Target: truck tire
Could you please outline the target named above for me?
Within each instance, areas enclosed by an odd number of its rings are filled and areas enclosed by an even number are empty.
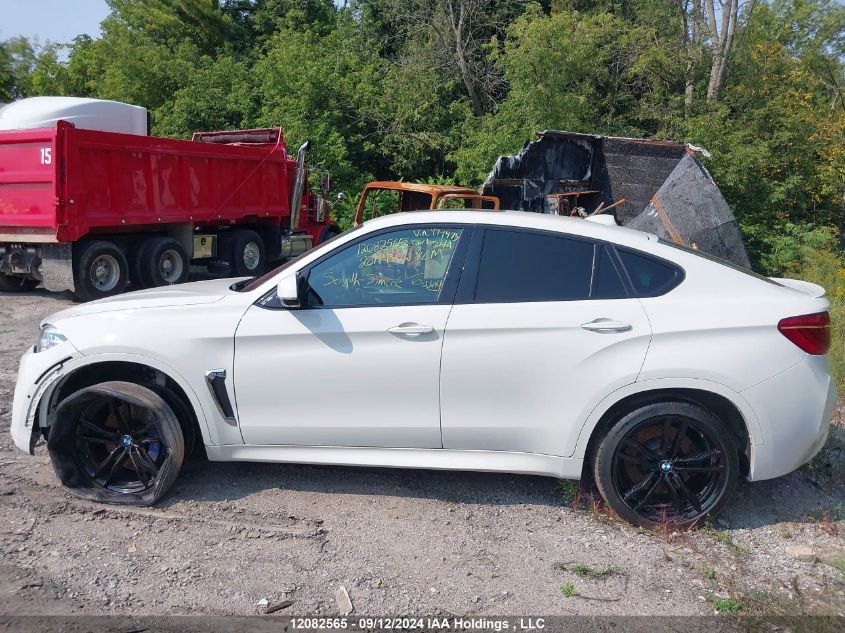
[[[231,274],[236,277],[255,276],[263,274],[265,265],[265,249],[262,239],[255,231],[244,229],[237,229],[229,237],[229,261],[231,265]]]
[[[133,383],[118,381],[108,381],[84,388],[72,394],[59,404],[53,416],[47,446],[54,469],[63,487],[74,496],[106,503],[141,506],[153,505],[171,488],[177,477],[184,459],[184,439],[177,416],[163,397],[146,387]]]
[[[39,281],[31,278],[13,276],[0,273],[0,291],[7,292],[28,292],[38,287]]]
[[[132,245],[129,252],[128,259],[130,264],[129,275],[129,279],[133,290],[145,289],[150,287],[150,283],[143,272],[142,257],[145,249],[154,238],[156,236],[147,236],[141,238]]]
[[[142,244],[139,255],[139,272],[145,287],[155,287],[183,283],[187,278],[189,271],[189,259],[183,246],[176,239],[168,237],[153,237]]]
[[[128,278],[128,263],[124,252],[109,240],[94,240],[80,244],[78,250],[74,255],[74,270],[75,292],[79,298],[86,301],[99,299],[118,294],[125,289]]]

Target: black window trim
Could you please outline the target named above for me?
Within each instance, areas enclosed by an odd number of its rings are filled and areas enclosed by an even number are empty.
[[[354,240],[348,242],[338,249],[334,249],[310,263],[296,274],[301,293],[305,290],[308,276],[312,269],[330,257],[356,245],[368,239],[389,233],[406,230],[445,228],[462,229],[462,234],[445,277],[443,287],[437,301],[429,303],[418,303],[362,304],[338,306],[308,305],[297,308],[290,308],[272,305],[265,305],[267,299],[276,292],[275,287],[256,301],[255,306],[271,310],[313,310],[388,307],[396,307],[444,305],[452,305],[462,276],[470,243],[474,237],[476,225],[453,222],[439,222],[435,223],[418,223],[391,226],[367,233]]]
[[[630,279],[615,251],[615,244],[601,239],[558,231],[508,225],[488,224],[477,224],[465,257],[464,269],[454,301],[455,305],[474,304],[539,303],[582,301],[603,301],[635,298],[636,294]],[[593,245],[593,256],[591,270],[591,277],[588,297],[573,299],[559,299],[539,301],[517,299],[506,301],[476,301],[475,297],[484,239],[488,230],[497,230],[524,233],[568,239]],[[598,264],[602,249],[606,247],[627,296],[613,299],[594,297]]]
[[[655,254],[646,252],[627,246],[623,246],[614,244],[613,248],[615,256],[621,271],[624,271],[624,276],[633,291],[633,296],[640,298],[652,298],[666,295],[667,294],[682,284],[686,277],[686,272],[684,268],[675,262]],[[620,255],[620,252],[627,252],[633,255],[651,259],[663,264],[670,268],[674,269],[676,274],[669,282],[660,286],[657,290],[646,293],[642,293],[638,292],[631,276]]]

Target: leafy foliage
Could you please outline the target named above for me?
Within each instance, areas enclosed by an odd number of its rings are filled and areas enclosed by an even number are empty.
[[[153,133],[186,138],[195,130],[282,125],[293,148],[308,137],[313,141],[312,159],[333,174],[334,188],[349,194],[338,212],[347,223],[357,191],[369,179],[439,180],[478,186],[499,154],[514,152],[542,128],[686,141],[710,150],[709,169],[741,223],[755,267],[768,274],[804,274],[819,267],[820,253],[830,253],[829,270],[843,268],[839,249],[845,216],[845,8],[835,0],[770,0],[742,4],[724,81],[714,102],[706,100],[713,51],[711,38],[689,36],[702,0],[542,0],[351,0],[341,3],[330,0],[110,0],[100,38],[83,35],[68,43],[39,43],[16,37],[0,43],[0,101],[45,94],[91,96],[139,104],[152,111]]]

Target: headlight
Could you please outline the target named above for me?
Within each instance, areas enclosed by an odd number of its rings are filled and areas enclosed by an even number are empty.
[[[51,325],[45,325],[41,331],[39,341],[35,352],[41,352],[49,349],[59,344],[67,341],[67,338],[59,332],[57,328]]]

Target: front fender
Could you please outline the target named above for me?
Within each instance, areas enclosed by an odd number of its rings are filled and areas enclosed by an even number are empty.
[[[124,362],[147,366],[164,374],[173,380],[184,391],[197,418],[203,439],[204,445],[237,444],[243,443],[239,428],[223,423],[217,409],[204,385],[194,385],[171,366],[157,359],[138,354],[113,352],[79,357],[65,363],[62,374],[66,377],[85,367],[108,362]],[[102,376],[103,380],[109,380],[109,376]]]

